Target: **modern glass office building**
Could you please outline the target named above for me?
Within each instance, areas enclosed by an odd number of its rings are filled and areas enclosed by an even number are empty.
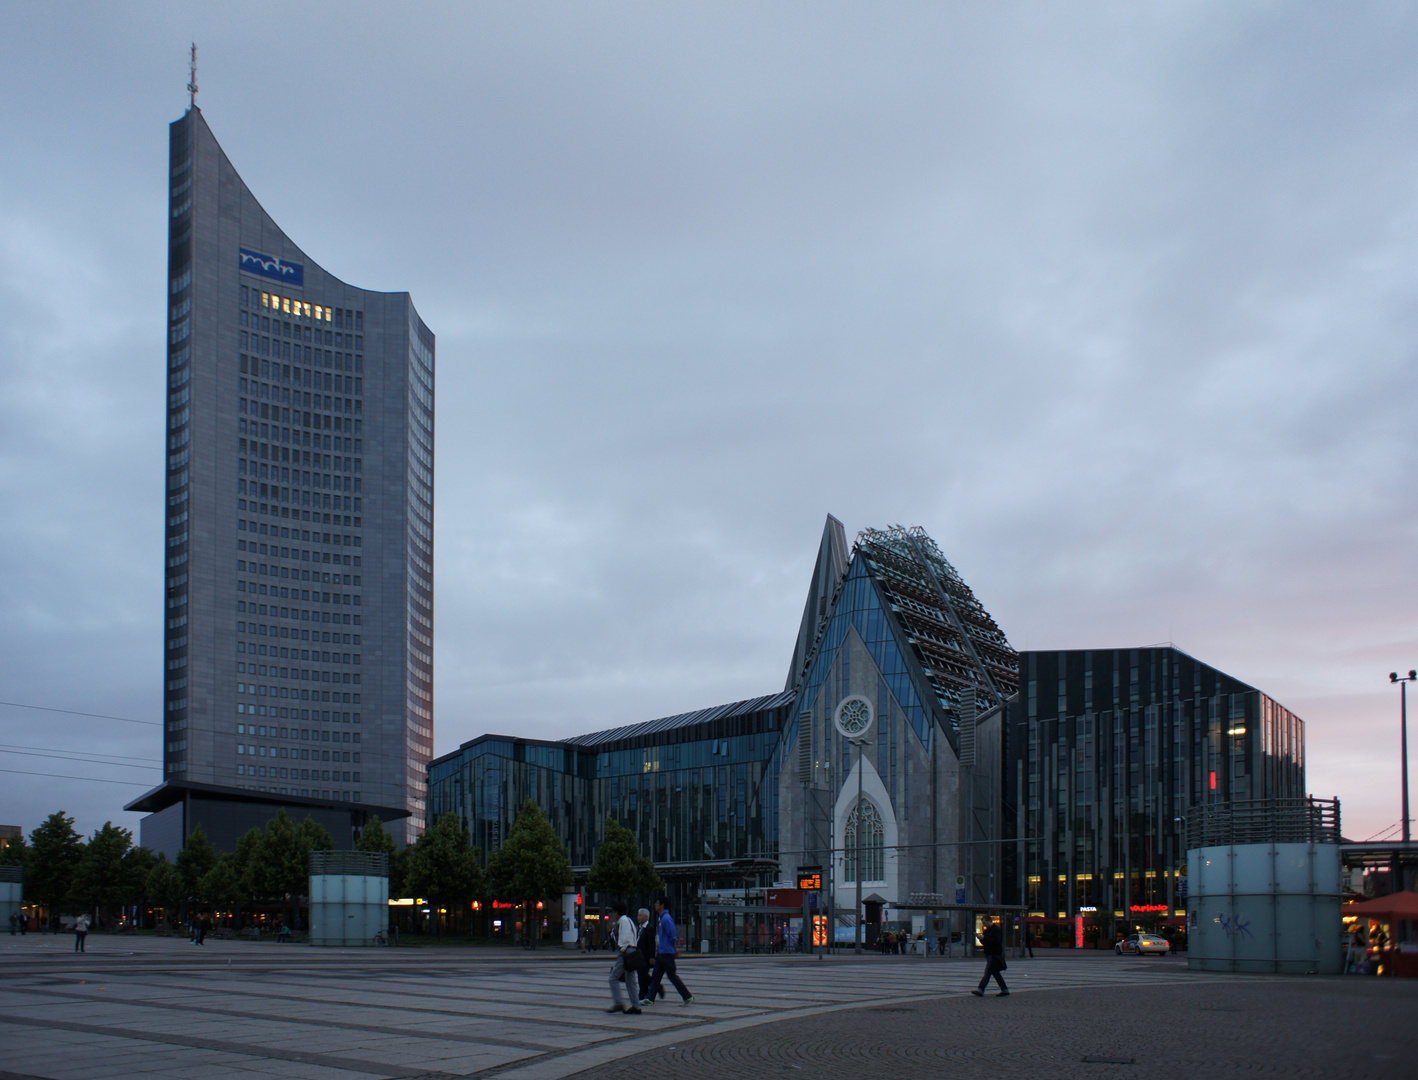
[[[242,181],[195,106],[170,127],[165,525],[164,788],[137,801],[149,810],[180,800],[183,784],[213,785],[253,793],[406,808],[410,839],[425,825],[426,765],[432,755],[434,340],[406,293],[374,292],[347,284],[321,268],[276,225]]]
[[[712,890],[771,884],[777,869],[777,783],[773,752],[793,699],[788,693],[733,703],[555,742],[485,734],[429,764],[430,820],[452,812],[464,820],[485,858],[500,846],[526,799],[538,802],[570,851],[572,863],[583,883],[611,816],[636,834],[642,851],[654,860],[674,905],[692,937],[702,932],[693,898]]]
[[[1007,883],[1004,892],[1046,919],[1070,918],[1082,912],[1098,923],[1181,918],[1185,904],[1185,844],[1182,818],[1190,806],[1232,801],[1305,796],[1304,722],[1264,693],[1169,646],[1133,649],[1021,653],[1021,691],[1007,706],[1002,754],[1001,871]]]
[[[775,857],[777,845],[777,793],[772,758],[792,695],[777,694],[552,742],[484,734],[429,765],[430,814],[434,818],[455,812],[469,825],[474,844],[486,854],[498,849],[526,798],[540,804],[568,847],[574,865],[590,866],[610,816],[637,834],[642,850],[664,869],[712,872],[738,860]]]

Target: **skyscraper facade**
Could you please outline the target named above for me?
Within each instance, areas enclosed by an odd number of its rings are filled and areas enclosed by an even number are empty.
[[[407,808],[410,839],[422,828],[433,735],[433,482],[435,341],[407,295],[351,287],[314,263],[270,218],[240,178],[195,106],[170,127],[164,682],[164,780],[296,797]]]

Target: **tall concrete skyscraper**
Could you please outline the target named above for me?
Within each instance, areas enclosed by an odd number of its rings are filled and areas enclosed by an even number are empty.
[[[433,736],[433,481],[435,340],[406,293],[373,292],[350,286],[319,267],[278,227],[242,181],[195,106],[170,127],[164,690],[166,788],[203,791],[210,802],[229,790],[231,803],[321,800],[406,809],[410,839],[422,828]],[[173,801],[149,795],[134,808],[159,810]]]

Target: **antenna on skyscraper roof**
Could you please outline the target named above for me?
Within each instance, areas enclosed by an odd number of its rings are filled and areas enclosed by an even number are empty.
[[[187,86],[190,96],[190,105],[195,108],[195,98],[198,91],[197,78],[197,47],[194,41],[191,45],[190,70],[190,80]]]

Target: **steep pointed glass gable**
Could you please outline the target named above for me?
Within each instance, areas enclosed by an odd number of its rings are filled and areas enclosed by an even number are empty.
[[[808,677],[798,701],[798,712],[811,708],[825,679],[832,670],[850,625],[856,628],[903,713],[923,743],[929,742],[930,714],[918,695],[905,658],[902,654],[881,603],[880,597],[862,558],[854,557],[831,618],[811,664]]]

